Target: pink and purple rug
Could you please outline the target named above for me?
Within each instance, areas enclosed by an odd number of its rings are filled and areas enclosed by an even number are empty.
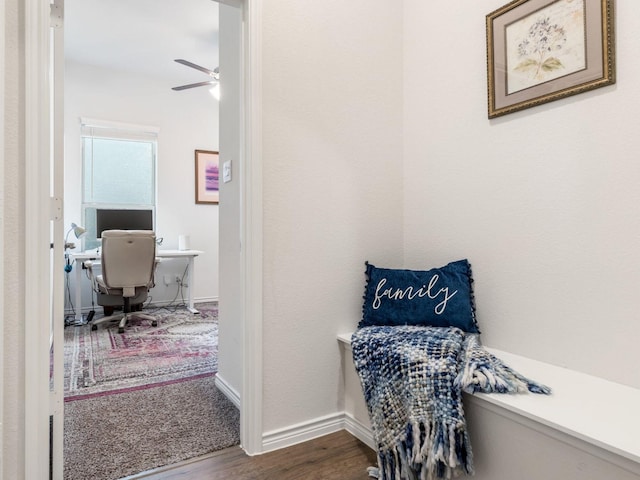
[[[65,327],[65,401],[77,400],[106,394],[133,390],[212,375],[217,371],[218,326],[217,317],[217,302],[196,305],[201,314],[193,314],[182,308],[173,313],[161,308],[155,312],[151,309],[144,311],[158,318],[158,327],[152,327],[151,322],[144,320],[133,320],[123,335],[117,333],[117,324],[110,326],[101,325],[93,332],[90,325]]]

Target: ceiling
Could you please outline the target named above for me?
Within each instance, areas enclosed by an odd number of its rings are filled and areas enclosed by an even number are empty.
[[[212,70],[218,65],[218,4],[211,0],[65,0],[65,59],[81,63],[167,78],[167,88],[207,80],[207,74],[174,62],[174,59],[182,58]]]

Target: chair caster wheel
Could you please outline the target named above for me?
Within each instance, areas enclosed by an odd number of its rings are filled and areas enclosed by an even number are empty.
[[[91,330],[93,331],[97,330],[98,326],[94,324],[91,326]]]
[[[157,327],[158,325],[158,321],[154,321],[156,320],[152,321],[152,325],[153,327]]]
[[[118,333],[120,334],[124,333],[125,330],[124,327],[119,327],[118,329]]]

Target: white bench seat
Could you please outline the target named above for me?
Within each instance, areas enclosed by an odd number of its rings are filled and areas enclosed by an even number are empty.
[[[496,394],[483,394],[467,395],[465,400],[479,405],[531,427],[540,429],[541,425],[593,446],[592,453],[633,473],[640,474],[640,390],[593,376],[487,347],[489,351],[520,373],[552,388],[552,395],[518,394],[514,395]],[[350,349],[351,332],[338,335],[338,340]]]

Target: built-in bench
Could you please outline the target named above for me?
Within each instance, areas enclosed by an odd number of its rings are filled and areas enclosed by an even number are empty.
[[[550,396],[527,394],[510,395],[500,394],[483,394],[467,395],[464,401],[474,404],[560,440],[618,466],[629,472],[640,475],[640,390],[596,377],[491,348],[486,349],[517,371],[528,377],[550,386],[553,392]],[[351,333],[345,333],[337,336],[350,354],[351,348]],[[346,399],[345,405],[346,416],[357,417],[357,413],[349,412],[349,408],[355,408],[353,399]],[[345,382],[358,381],[354,372],[344,371]],[[353,395],[354,387],[345,384],[345,396]],[[361,421],[360,429],[366,429],[368,425]]]

